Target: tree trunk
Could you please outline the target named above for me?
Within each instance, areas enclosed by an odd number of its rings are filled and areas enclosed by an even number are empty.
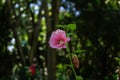
[[[48,42],[51,34],[54,29],[55,31],[55,27],[58,22],[58,18],[59,8],[59,0],[54,0],[56,1],[53,0],[52,5],[52,16],[51,21],[49,16],[48,12],[49,14],[47,2],[45,0],[43,1],[44,3],[45,17],[46,21],[47,33],[46,39],[47,51],[47,61],[48,75],[47,80],[56,80],[56,51],[54,49],[50,48]]]

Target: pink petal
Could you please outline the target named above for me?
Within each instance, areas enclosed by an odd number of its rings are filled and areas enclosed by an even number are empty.
[[[65,45],[69,40],[70,42],[70,38],[67,38],[66,36],[66,32],[62,30],[58,29],[58,30],[52,32],[52,33],[50,37],[49,43],[50,47],[59,49],[64,48],[66,48],[66,45]],[[62,43],[59,41],[64,41]]]

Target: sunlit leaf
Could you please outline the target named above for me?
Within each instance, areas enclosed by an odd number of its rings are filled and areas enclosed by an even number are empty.
[[[77,75],[76,80],[82,80],[84,79],[80,76],[78,76]]]
[[[77,50],[73,53],[81,53],[85,52],[85,50]]]
[[[67,27],[67,29],[72,31],[76,30],[76,24],[68,24]]]

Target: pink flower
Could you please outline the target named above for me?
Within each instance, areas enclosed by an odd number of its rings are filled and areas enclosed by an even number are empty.
[[[70,38],[67,38],[66,36],[66,32],[62,30],[58,29],[58,30],[52,32],[52,34],[50,38],[49,43],[50,47],[59,49],[64,48],[66,48],[66,44],[69,40],[70,42]]]

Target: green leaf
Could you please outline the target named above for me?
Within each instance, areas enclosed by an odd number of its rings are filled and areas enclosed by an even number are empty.
[[[72,31],[76,30],[76,24],[70,24],[66,25],[56,25],[57,28],[61,28],[67,31]]]
[[[64,28],[64,26],[62,25],[56,25],[57,28]]]
[[[76,80],[82,80],[84,79],[80,76],[78,76],[77,75]]]
[[[72,31],[76,30],[76,24],[68,24],[67,27],[67,29]]]
[[[81,53],[85,52],[85,50],[77,50],[73,53]]]

